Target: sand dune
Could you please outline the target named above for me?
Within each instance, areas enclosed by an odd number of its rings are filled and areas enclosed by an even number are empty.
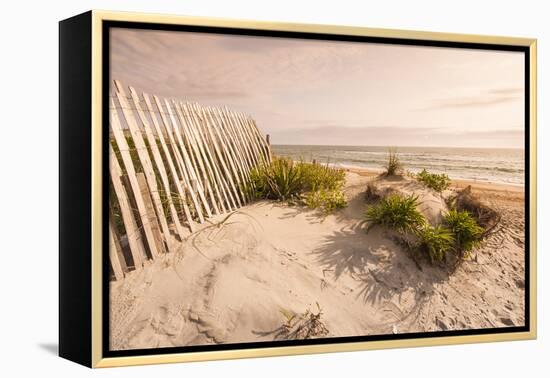
[[[498,186],[474,187],[474,191],[503,214],[500,229],[484,241],[471,260],[464,263],[451,275],[440,268],[422,264],[421,268],[394,242],[388,232],[376,227],[366,234],[363,215],[367,205],[364,199],[366,184],[373,177],[366,173],[348,172],[345,191],[350,206],[329,216],[323,216],[314,211],[265,201],[244,207],[224,221],[223,225],[206,225],[181,246],[178,252],[165,255],[139,272],[133,272],[123,280],[111,283],[110,296],[111,348],[115,350],[220,343],[253,342],[289,338],[290,334],[284,332],[285,314],[303,314],[307,309],[317,313],[317,302],[322,310],[321,319],[330,336],[348,336],[524,325],[524,233],[523,194],[520,189],[503,188]],[[421,193],[424,203],[431,201],[435,204],[422,211],[435,221],[446,204],[436,195],[407,180],[385,183],[398,191]]]

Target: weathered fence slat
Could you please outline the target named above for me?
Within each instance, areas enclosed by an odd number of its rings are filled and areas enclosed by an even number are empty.
[[[177,172],[164,137],[164,133],[161,128],[157,118],[154,113],[152,104],[149,97],[146,93],[143,93],[143,97],[146,105],[146,108],[150,115],[155,132],[160,144],[168,165],[169,171],[172,177],[172,183],[181,197],[185,197],[183,189],[181,188],[181,184],[178,178]],[[174,220],[176,229],[182,241],[185,235],[179,220],[179,215],[175,206],[174,201],[172,198],[172,190],[170,187],[170,182],[166,168],[164,166],[161,172],[164,187],[166,191],[173,220]],[[191,231],[193,231],[193,225],[190,213],[186,205],[185,207],[187,211],[184,210],[185,216]]]
[[[123,115],[129,128],[146,180],[150,190],[152,200],[154,207],[149,210],[155,212],[161,227],[167,243],[169,245],[170,234],[162,203],[157,186],[156,175],[145,142],[143,138],[141,129],[138,125],[134,112],[131,111],[129,102],[126,97],[126,93],[121,83],[115,80],[117,91],[117,97],[122,107]],[[164,247],[157,249],[157,253],[164,251]]]
[[[111,220],[109,220],[109,255],[112,269],[116,280],[122,279],[126,270],[126,264],[124,259],[122,253],[120,245],[116,239],[115,234],[114,228],[112,224]]]
[[[167,119],[162,109],[162,104],[157,96],[152,96],[159,111],[159,115],[161,116],[161,120],[170,143],[171,154],[163,136],[164,132],[158,126],[158,135],[161,140],[165,155],[168,161],[173,181],[173,184],[176,188],[177,193],[179,197],[179,202],[181,205],[185,214],[190,230],[194,233],[195,227],[187,201],[187,191],[183,188],[177,168],[179,168],[181,173],[181,177],[185,182],[185,177],[183,169],[181,166],[181,160]],[[144,96],[149,108],[152,109],[152,105],[149,100],[148,96],[144,94]],[[173,154],[176,163],[174,164],[172,157]],[[196,202],[196,200],[193,196],[193,201]]]
[[[149,224],[153,233],[154,238],[156,246],[156,250],[160,252],[165,252],[163,240],[162,233],[159,227],[158,218],[155,213],[154,205],[152,201],[152,194],[149,189],[146,177],[142,172],[136,174],[142,197],[147,210],[146,217]]]
[[[155,241],[151,227],[147,220],[147,210],[142,198],[140,188],[138,183],[134,166],[134,163],[130,154],[130,150],[123,132],[116,109],[110,112],[111,118],[111,129],[120,152],[126,171],[127,175],[135,200],[138,212],[140,216],[150,251],[154,259],[159,253],[156,247]]]
[[[160,179],[164,192],[169,211],[177,232],[181,239],[183,239],[184,235],[180,221],[177,212],[173,203],[169,183],[161,154],[158,148],[157,142],[145,113],[140,104],[139,94],[130,86],[130,92],[135,106],[138,112],[138,115],[143,126],[153,157],[157,169],[159,173]],[[171,244],[169,239],[166,243]]]
[[[220,188],[222,194],[225,201],[221,203],[223,208],[227,207],[227,210],[231,211],[235,205],[232,206],[232,202],[234,203],[227,181],[222,178],[221,169],[218,162],[217,157],[212,151],[214,151],[214,146],[208,132],[205,118],[200,116],[186,104],[185,106],[188,113],[192,115],[198,129],[198,133],[203,139],[204,143],[204,147],[206,151],[214,172],[214,175]]]
[[[134,268],[137,270],[141,269],[144,255],[145,255],[140,232],[134,218],[132,208],[127,194],[121,180],[122,172],[113,149],[111,145],[109,145],[110,151],[109,155],[110,165],[110,175],[114,190],[118,201],[125,230],[133,261]]]
[[[209,152],[207,152],[207,145],[202,137],[200,132],[197,131],[196,126],[197,128],[196,121],[191,112],[183,105],[179,102],[179,106],[185,119],[188,120],[187,124],[189,131],[192,135],[196,142],[205,165],[208,176],[212,183],[215,194],[217,199],[214,203],[216,206],[216,202],[220,204],[221,209],[225,214],[226,210],[224,204],[224,199],[222,196],[220,189],[219,177],[215,173],[211,163],[212,158]]]
[[[165,103],[171,120],[173,125],[172,131],[173,130],[183,158],[183,163],[185,171],[188,172],[189,178],[189,191],[193,197],[195,192],[197,193],[208,216],[212,216],[212,214],[204,193],[203,189],[196,172],[180,132],[179,131],[179,126],[175,117],[174,112],[169,101],[165,98]],[[196,209],[199,215],[202,224],[204,220],[201,207],[196,199],[195,201]]]
[[[223,114],[226,118],[230,119],[230,123],[232,124],[234,129],[238,134],[245,151],[246,156],[249,167],[253,167],[257,165],[254,159],[254,154],[249,141],[246,135],[241,128],[241,126],[237,119],[233,117],[225,108],[220,114]]]
[[[226,172],[227,178],[229,182],[236,201],[235,207],[241,207],[242,205],[238,190],[235,184],[233,177],[237,177],[236,170],[233,161],[229,157],[226,144],[221,136],[219,126],[214,124],[214,127],[209,127],[210,131],[214,130],[214,134],[217,137],[212,139],[216,142],[216,138],[220,141],[221,151],[223,151],[223,156],[220,151],[220,162],[224,168]],[[205,113],[203,108],[203,114],[210,115],[209,111]],[[226,167],[229,165],[230,170]],[[225,159],[227,159],[227,165]]]
[[[196,140],[194,135],[191,130],[191,123],[186,119],[186,115],[182,113],[181,105],[175,101],[173,103],[174,108],[179,119],[183,135],[188,142],[190,149],[190,155],[195,157],[195,161],[194,165],[195,169],[198,173],[198,178],[202,183],[203,188],[205,188],[206,194],[210,199],[215,215],[221,214],[217,205],[218,201],[214,196],[212,188],[210,184],[209,174],[206,169],[202,154],[199,148],[199,145]]]
[[[234,191],[234,185],[232,182],[231,172],[228,167],[223,156],[220,145],[214,134],[212,125],[207,113],[206,113],[204,109],[194,109],[201,112],[202,119],[204,119],[205,132],[208,136],[212,142],[213,148],[217,158],[218,163],[221,167],[221,171],[223,174],[225,179],[224,182],[226,186],[228,195],[231,202],[230,206],[235,209],[239,207],[237,203]]]
[[[232,142],[233,150],[236,157],[235,159],[237,163],[242,181],[243,182],[249,184],[250,172],[253,166],[248,166],[242,147],[242,140],[240,136],[236,131],[233,126],[230,119],[225,119],[226,121],[224,127],[226,134],[229,135],[229,138]],[[218,109],[213,110],[219,117],[223,117],[222,116]]]
[[[233,172],[235,180],[241,185],[237,185],[238,189],[238,194],[244,203],[246,203],[246,197],[243,192],[242,187],[242,183],[244,183],[244,178],[241,173],[239,167],[239,160],[234,150],[234,138],[230,135],[228,135],[226,126],[224,123],[223,119],[219,119],[219,127],[216,129],[219,131],[219,135],[222,142],[226,147],[228,161],[230,162]],[[209,113],[213,110],[208,109]]]

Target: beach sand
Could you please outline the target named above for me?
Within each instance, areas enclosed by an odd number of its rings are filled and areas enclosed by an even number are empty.
[[[274,202],[262,201],[244,207],[219,224],[227,215],[216,218],[182,244],[178,251],[160,257],[139,272],[132,272],[123,280],[110,282],[110,346],[112,350],[198,345],[202,344],[270,341],[284,338],[285,314],[302,314],[308,309],[316,313],[318,304],[322,310],[321,319],[331,337],[519,326],[524,325],[524,195],[522,187],[483,183],[453,182],[455,188],[472,184],[473,192],[502,214],[499,230],[488,237],[472,256],[451,274],[444,269],[424,263],[419,268],[407,252],[394,242],[388,232],[376,227],[366,233],[363,218],[367,204],[364,197],[367,182],[374,179],[376,173],[363,170],[349,169],[347,175],[345,192],[349,206],[325,217],[315,211]],[[390,184],[405,191],[410,182],[396,182]]]

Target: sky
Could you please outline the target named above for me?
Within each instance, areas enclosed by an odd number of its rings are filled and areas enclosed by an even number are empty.
[[[117,28],[111,30],[111,77],[146,93],[214,106],[224,105],[252,116],[262,131],[271,135],[272,144],[396,146],[427,146],[521,148],[523,144],[524,118],[524,53],[468,49],[446,48],[229,35],[168,31],[154,31]]]

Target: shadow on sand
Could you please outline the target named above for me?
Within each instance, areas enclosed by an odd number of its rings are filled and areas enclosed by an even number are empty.
[[[367,232],[363,222],[359,222],[352,226],[344,227],[325,238],[321,246],[312,252],[315,256],[318,262],[324,266],[324,270],[332,272],[334,281],[340,279],[342,275],[347,274],[358,282],[357,297],[362,299],[366,303],[377,305],[393,298],[398,298],[404,293],[414,289],[416,303],[424,303],[433,293],[434,284],[447,280],[448,274],[440,269],[423,264],[421,271],[408,253],[391,240],[390,236],[380,228],[376,227]]]

